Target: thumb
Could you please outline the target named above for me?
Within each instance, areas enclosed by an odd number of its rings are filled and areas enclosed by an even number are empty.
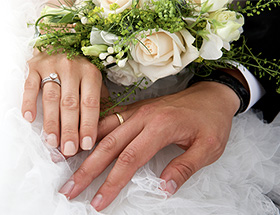
[[[173,159],[166,167],[163,171],[160,177],[161,178],[166,181],[166,184],[165,191],[169,192],[172,195],[177,192],[178,189],[196,172],[203,167],[207,165],[207,154],[203,148],[195,147],[193,144],[188,150],[181,155]]]

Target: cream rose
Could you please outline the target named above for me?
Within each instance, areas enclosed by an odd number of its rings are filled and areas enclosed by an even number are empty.
[[[240,14],[233,11],[229,11],[225,9],[221,9],[211,14],[210,13],[209,18],[216,20],[219,24],[215,24],[211,27],[214,29],[215,34],[216,34],[223,39],[222,40],[226,42],[230,42],[235,41],[239,39],[240,35],[243,31],[242,27],[244,24],[244,17]]]
[[[195,5],[196,10],[201,11],[202,9],[202,11],[207,9],[208,10],[204,12],[211,12],[216,11],[222,8],[227,4],[231,3],[234,0],[186,0],[189,2]]]
[[[133,58],[130,62],[130,64],[135,72],[135,73],[139,74],[143,74],[147,77],[153,82],[161,78],[176,74],[187,65],[195,60],[199,55],[197,48],[192,45],[195,39],[187,30],[182,30],[181,32],[171,33],[160,29],[157,33],[154,29],[151,35],[149,31],[143,33],[147,36],[144,38],[139,37],[140,42],[131,48],[131,54]]]

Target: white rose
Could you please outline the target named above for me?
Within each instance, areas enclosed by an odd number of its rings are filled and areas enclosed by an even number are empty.
[[[217,21],[218,21],[218,24],[213,23],[215,24],[211,27],[214,28],[214,32],[223,39],[224,42],[230,42],[235,41],[239,39],[240,35],[243,31],[242,27],[244,24],[244,17],[240,14],[233,11],[229,11],[225,9],[221,9],[211,14],[208,17]]]
[[[136,74],[133,69],[130,65],[129,62],[127,62],[124,67],[115,66],[108,69],[106,69],[107,74],[107,78],[111,81],[115,83],[120,85],[129,86],[137,82],[141,79],[141,74]]]
[[[192,44],[195,39],[187,30],[182,30],[181,32],[171,33],[160,29],[157,33],[154,29],[151,35],[149,31],[143,33],[147,36],[144,38],[137,38],[141,41],[131,48],[131,54],[134,60],[130,63],[134,70],[137,74],[142,73],[147,77],[153,82],[161,78],[166,77],[170,75],[174,75],[181,71],[184,67],[195,60],[199,56],[199,52]]]
[[[130,8],[131,8],[132,2],[134,0],[92,0],[95,5],[100,7],[104,9],[104,15],[107,16],[111,13],[112,14],[117,14],[123,12],[125,9]],[[118,4],[119,6],[120,7],[115,10],[110,10],[110,6],[113,4]]]
[[[201,11],[203,11],[207,9],[208,10],[204,12],[211,12],[216,11],[222,8],[226,5],[232,2],[234,0],[186,0],[189,2],[193,4],[194,4],[196,10]]]

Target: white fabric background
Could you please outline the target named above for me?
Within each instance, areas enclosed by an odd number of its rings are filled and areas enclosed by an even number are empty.
[[[38,16],[41,3],[37,0],[17,0],[5,1],[1,0],[2,9],[0,13],[1,26],[0,43],[1,50],[0,69],[0,154],[0,214],[7,215],[73,215],[101,214],[96,212],[89,204],[92,197],[110,170],[111,166],[99,177],[95,180],[87,190],[74,200],[69,201],[62,195],[58,193],[59,188],[79,165],[87,154],[83,153],[67,162],[53,163],[50,155],[59,152],[49,150],[44,144],[41,138],[42,120],[42,112],[39,104],[37,120],[31,125],[22,118],[20,110],[24,81],[28,70],[26,62],[32,55],[32,50],[28,45],[28,41],[33,37],[33,28],[27,28],[26,23],[33,20]],[[166,164],[175,156],[183,152],[174,146],[168,147],[157,154],[148,164],[141,168],[117,198],[102,214],[148,214],[177,214],[206,215],[210,214],[229,215],[262,215],[266,214],[273,215],[280,213],[269,198],[264,195],[279,185],[280,167],[279,149],[280,117],[271,125],[265,125],[253,113],[249,112],[234,119],[232,131],[227,147],[222,157],[214,164],[204,168],[195,174],[173,197],[167,198],[167,194],[159,190],[161,180],[158,177]]]

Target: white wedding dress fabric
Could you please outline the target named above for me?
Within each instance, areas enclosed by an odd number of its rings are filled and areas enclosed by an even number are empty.
[[[113,163],[78,197],[70,201],[58,191],[89,153],[84,152],[65,161],[58,150],[51,150],[45,145],[42,135],[42,107],[40,97],[38,101],[38,115],[36,121],[31,124],[24,120],[21,114],[21,105],[24,81],[28,72],[28,67],[26,61],[32,57],[32,48],[28,45],[34,34],[34,27],[28,28],[26,22],[33,22],[39,15],[42,2],[38,0],[12,0],[8,1],[1,1],[2,9],[0,14],[1,22],[1,45],[0,108],[0,140],[1,144],[0,167],[0,215],[90,215],[99,214],[122,215],[159,215],[163,214],[180,215],[275,215],[280,213],[267,194],[272,192],[277,199],[277,189],[279,192],[280,174],[280,116],[271,124],[265,124],[251,111],[234,118],[230,137],[224,153],[218,161],[202,169],[193,175],[179,190],[175,195],[170,196],[159,188],[164,185],[159,177],[160,173],[170,160],[184,152],[173,144],[165,148],[156,154],[146,165],[139,169],[135,175],[110,206],[100,212],[91,207],[90,202],[96,191],[101,185],[112,167]],[[51,160],[54,155],[61,161],[56,163]]]

